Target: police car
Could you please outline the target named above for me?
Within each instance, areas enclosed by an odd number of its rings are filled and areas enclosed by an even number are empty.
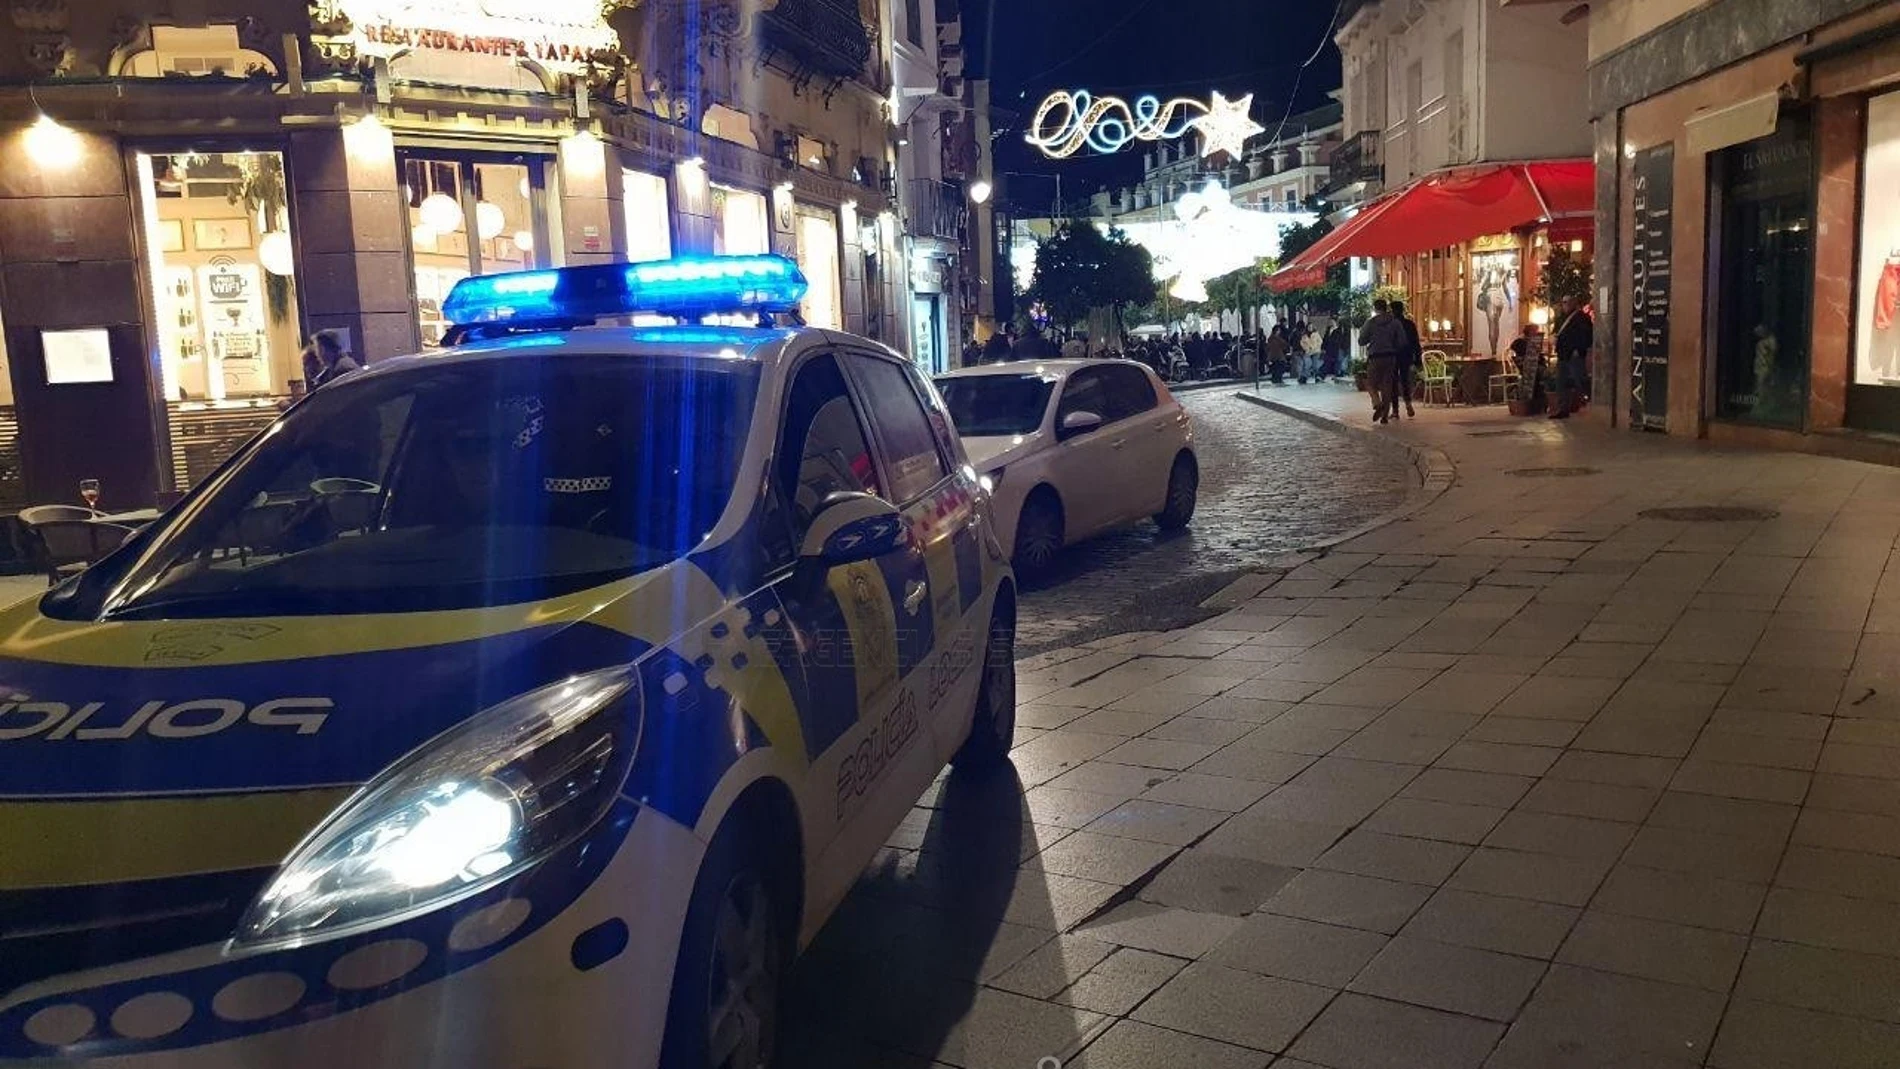
[[[790,326],[806,284],[789,260],[751,256],[576,268],[465,279],[445,302],[453,349],[379,363],[310,395],[122,550],[40,599],[0,613],[0,1061],[204,1069],[291,1067],[759,1067],[772,1063],[780,977],[945,762],[981,767],[1003,761],[1014,728],[1013,580],[976,477],[932,387],[893,352],[848,334]],[[592,326],[638,313],[672,318],[674,326]]]

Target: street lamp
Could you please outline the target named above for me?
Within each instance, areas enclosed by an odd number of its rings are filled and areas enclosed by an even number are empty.
[[[993,192],[993,187],[990,182],[983,180],[978,180],[969,187],[969,195],[971,200],[979,206],[988,202]]]

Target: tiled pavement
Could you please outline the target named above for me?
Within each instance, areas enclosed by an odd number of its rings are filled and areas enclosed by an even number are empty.
[[[1537,421],[1510,424],[1495,410],[1435,410],[1389,433],[1451,455],[1458,482],[1422,513],[1233,590],[1231,610],[1187,632],[1130,635],[1025,661],[1016,777],[982,785],[947,779],[917,808],[796,976],[792,1064],[1038,1069],[1184,1066],[1361,1069],[1669,1067],[1872,1069],[1900,1064],[1900,470],[1795,455],[1747,453]],[[1690,505],[1748,506],[1777,513],[1751,522],[1687,523],[1642,517],[1643,509]],[[1356,395],[1307,393],[1363,424]],[[1511,475],[1531,468],[1592,468],[1594,475]]]

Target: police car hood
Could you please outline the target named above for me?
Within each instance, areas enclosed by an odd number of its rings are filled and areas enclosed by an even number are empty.
[[[105,623],[50,620],[32,600],[0,612],[0,999],[21,981],[225,937],[258,888],[294,846],[352,792],[398,758],[484,708],[575,673],[637,661],[719,600],[710,580],[686,562],[567,598],[516,606],[441,613]]]

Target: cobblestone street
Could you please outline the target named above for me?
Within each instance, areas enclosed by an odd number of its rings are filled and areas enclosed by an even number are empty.
[[[1148,522],[1069,548],[1056,572],[1024,595],[1018,642],[1025,655],[1121,632],[1181,627],[1209,614],[1198,605],[1242,572],[1282,552],[1307,546],[1356,527],[1397,506],[1418,483],[1414,470],[1392,451],[1244,403],[1229,386],[1180,394],[1193,417],[1202,477],[1196,520],[1186,532],[1167,538]]]

